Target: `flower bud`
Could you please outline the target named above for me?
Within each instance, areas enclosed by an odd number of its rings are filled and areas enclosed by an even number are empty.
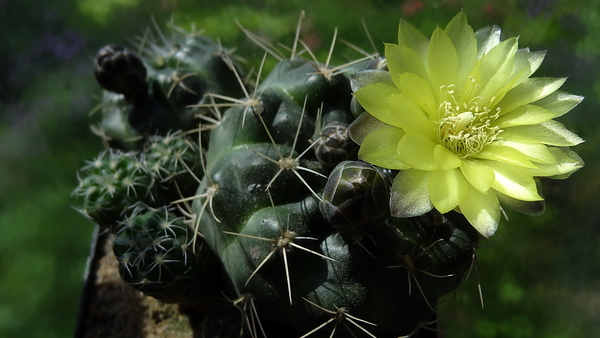
[[[147,71],[141,59],[134,53],[119,45],[111,44],[100,49],[96,56],[94,67],[94,74],[97,81],[103,89],[124,95],[126,99],[131,101],[147,92],[148,88],[146,81]]]
[[[326,220],[336,228],[351,235],[366,233],[380,224],[389,214],[389,193],[391,182],[387,174],[377,167],[361,161],[346,161],[339,164],[331,173],[324,189],[323,198],[320,209]]]

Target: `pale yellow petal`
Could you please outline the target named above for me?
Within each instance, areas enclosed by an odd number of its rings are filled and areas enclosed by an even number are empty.
[[[545,200],[533,201],[524,201],[513,198],[496,191],[496,195],[502,207],[522,213],[527,215],[534,216],[538,216],[542,214],[545,210]]]
[[[523,141],[509,140],[501,141],[501,144],[508,147],[511,147],[521,152],[525,155],[531,160],[536,162],[536,165],[547,163],[555,163],[556,161],[555,157],[551,153],[548,149],[546,145],[534,142]]]
[[[535,101],[535,105],[539,106],[548,110],[553,111],[558,113],[555,117],[559,117],[563,115],[568,112],[582,102],[584,98],[583,96],[575,95],[562,91],[558,90],[551,94],[539,100]]]
[[[499,162],[493,161],[486,161],[486,163],[494,171],[495,179],[492,188],[510,197],[521,200],[528,201],[535,201],[544,199],[538,194],[537,187],[531,173],[531,169],[522,168]]]
[[[425,112],[431,117],[436,113],[439,104],[435,102],[435,97],[429,82],[411,73],[404,73],[399,76],[400,88],[399,86],[400,91],[409,97]]]
[[[380,83],[376,83],[360,89],[354,93],[355,96],[364,109],[370,114],[381,121],[388,124],[395,125],[389,121],[391,121],[396,113],[390,111],[390,107],[388,103],[388,98],[394,94],[398,94],[401,92],[395,87]]]
[[[481,64],[480,68],[481,74],[481,79],[484,83],[490,80],[498,73],[504,73],[503,76],[504,79],[508,78],[512,70],[512,66],[514,62],[515,54],[518,48],[518,42],[517,38],[511,38],[501,42],[493,48],[481,58]],[[504,68],[511,68],[507,69]]]
[[[496,232],[501,215],[501,213],[498,200],[495,193],[491,190],[485,193],[482,193],[475,189],[471,189],[468,194],[468,197],[463,200],[459,205],[460,211],[470,223],[483,237],[488,238]]]
[[[376,69],[369,69],[350,74],[350,82],[352,91],[355,92],[364,87],[371,85],[375,83],[379,83],[386,84],[390,86],[396,86],[392,78],[390,72],[386,70]]]
[[[407,133],[417,134],[433,141],[436,139],[436,134],[432,122],[430,122],[429,117],[411,100],[406,95],[396,94],[389,97],[389,103],[391,115],[388,119],[382,121],[389,124],[403,129]]]
[[[474,158],[491,160],[498,161],[522,167],[529,168],[535,168],[535,165],[530,161],[528,157],[518,150],[514,148],[503,145],[500,141],[486,145],[480,152],[473,156]]]
[[[503,128],[521,125],[532,125],[548,121],[560,115],[559,112],[548,110],[534,104],[528,104],[517,108],[510,112],[503,115],[495,121],[493,125]]]
[[[448,86],[452,84],[456,84],[458,67],[458,58],[456,50],[453,44],[444,31],[437,27],[432,36],[429,48],[428,61],[429,73],[431,82],[433,88],[440,88],[443,86]]]
[[[518,85],[531,76],[539,67],[543,61],[545,57],[546,53],[545,51],[539,51],[533,52],[518,50],[515,56],[513,73],[509,76],[514,79],[511,84],[513,87]]]
[[[488,166],[480,163],[480,161],[472,160],[463,160],[460,168],[463,174],[469,183],[476,189],[480,192],[483,193],[487,192],[491,187],[495,180],[495,174],[493,170]]]
[[[479,69],[480,77],[479,79],[481,88],[476,94],[484,99],[482,105],[489,105],[491,101],[498,102],[510,87],[510,83],[512,79],[510,76],[513,68],[515,56],[518,46],[518,42],[516,38],[512,38],[502,42],[490,50],[487,54],[482,57]]]
[[[437,166],[434,159],[434,150],[437,143],[418,135],[412,134],[406,134],[400,141],[398,144],[398,158],[404,163],[415,169],[426,170],[436,170]]]
[[[428,212],[434,207],[431,203],[428,191],[428,183],[431,172],[414,169],[401,170],[394,179],[392,186],[390,200],[390,211],[392,216],[405,218],[418,216]]]
[[[579,136],[566,129],[563,124],[554,120],[550,120],[536,125],[517,126],[504,129],[500,136],[506,140],[512,140],[536,142],[556,146],[573,146],[585,142]]]
[[[445,32],[452,42],[457,52],[458,62],[457,79],[456,83],[458,87],[462,87],[466,80],[472,67],[475,62],[477,55],[477,42],[472,28],[468,24],[465,13],[461,11],[451,20],[445,29]]]
[[[446,148],[439,144],[434,147],[434,159],[437,165],[439,170],[448,170],[456,168],[461,165],[462,161],[457,155],[450,151]]]
[[[388,127],[373,131],[365,137],[359,150],[358,157],[364,161],[385,168],[398,170],[409,169],[398,157],[397,147],[400,140],[405,134],[400,128]]]
[[[552,78],[538,77],[536,78],[529,78],[519,85],[507,92],[497,106],[501,108],[501,114],[505,114],[521,106],[541,99],[549,95],[562,86],[566,80],[566,78]]]
[[[477,58],[480,58],[486,53],[498,44],[500,43],[500,39],[501,31],[500,27],[495,25],[482,28],[475,32],[475,37],[477,41]]]
[[[399,25],[398,34],[398,45],[407,47],[415,51],[415,52],[421,59],[423,63],[426,63],[428,53],[429,43],[429,39],[423,35],[421,31],[417,29],[405,20],[401,20]]]
[[[465,178],[459,168],[455,169],[447,170],[439,170],[433,171],[429,179],[428,190],[433,206],[441,213],[445,213],[454,209],[466,197],[468,192],[470,189],[470,185]]]
[[[500,101],[506,94],[510,90],[516,87],[525,81],[541,64],[545,56],[545,52],[532,52],[519,50],[514,54],[514,58],[511,65],[512,70],[508,76],[509,69],[505,69],[504,76],[507,76],[502,86],[498,86],[495,93],[490,92],[486,93],[482,92],[481,95],[488,95],[491,93],[493,96],[493,101],[488,104],[494,105]]]
[[[540,177],[549,177],[555,179],[564,179],[569,177],[573,173],[584,166],[584,162],[577,153],[567,148],[549,147],[548,149],[556,159],[556,163],[542,164],[538,165],[538,168],[532,170],[532,175]]]
[[[393,44],[385,44],[385,51],[386,59],[389,71],[396,86],[400,88],[402,86],[399,77],[401,74],[410,73],[428,81],[429,79],[429,74],[427,70],[426,65],[416,52],[414,50],[407,47]]]
[[[369,112],[363,112],[360,116],[353,121],[349,127],[348,131],[351,139],[356,143],[360,145],[363,141],[366,136],[376,130],[383,128],[390,127],[390,126],[382,122],[368,113]]]

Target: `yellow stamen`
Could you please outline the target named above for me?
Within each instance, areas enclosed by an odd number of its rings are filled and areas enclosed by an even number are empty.
[[[438,109],[438,115],[440,119],[437,123],[437,134],[440,144],[460,157],[465,158],[476,154],[482,150],[486,145],[494,141],[501,132],[500,128],[491,125],[499,116],[500,112],[500,108],[496,108],[495,112],[486,106],[480,107],[476,101],[483,99],[479,97],[475,97],[468,103],[458,104],[454,96],[454,91],[447,89],[453,87],[452,85],[442,89],[446,89],[445,96],[449,99],[442,102]]]

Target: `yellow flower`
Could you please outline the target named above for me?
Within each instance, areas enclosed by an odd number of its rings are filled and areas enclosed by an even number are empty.
[[[566,78],[530,77],[542,62],[546,52],[531,52],[527,49],[519,49],[517,37],[500,41],[500,28],[493,26],[474,32],[467,22],[465,14],[461,11],[444,29],[436,28],[430,40],[405,21],[400,22],[398,44],[386,44],[385,53],[388,71],[374,70],[357,74],[353,80],[354,95],[366,111],[350,126],[351,137],[361,145],[359,156],[364,161],[386,168],[400,170],[393,183],[390,207],[395,217],[410,217],[420,215],[434,208],[443,213],[457,209],[485,238],[493,235],[497,228],[501,212],[501,206],[529,214],[539,214],[545,208],[536,177],[565,178],[584,165],[582,159],[568,148],[584,141],[553,119],[566,113],[582,101],[583,97],[558,90]]]

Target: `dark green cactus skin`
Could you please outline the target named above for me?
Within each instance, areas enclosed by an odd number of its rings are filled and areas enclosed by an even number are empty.
[[[80,171],[80,184],[74,194],[83,198],[82,212],[116,235],[114,248],[123,278],[141,291],[162,301],[206,305],[201,336],[262,336],[263,330],[270,337],[330,337],[335,329],[335,336],[396,337],[415,334],[420,326],[431,319],[439,298],[455,289],[471,263],[479,234],[458,213],[439,214],[434,211],[411,219],[397,219],[389,215],[389,193],[395,173],[358,161],[356,147],[348,137],[347,128],[361,108],[352,96],[351,73],[385,72],[381,59],[354,64],[343,73],[327,77],[317,66],[297,56],[279,63],[256,90],[257,96],[247,97],[228,109],[208,129],[197,115],[206,114],[205,107],[224,95],[237,99],[243,95],[234,73],[237,69],[222,48],[203,37],[181,35],[173,46],[153,47],[149,57],[141,58],[113,44],[99,52],[95,74],[104,88],[118,92],[104,94],[103,120],[98,131],[112,148]]]

